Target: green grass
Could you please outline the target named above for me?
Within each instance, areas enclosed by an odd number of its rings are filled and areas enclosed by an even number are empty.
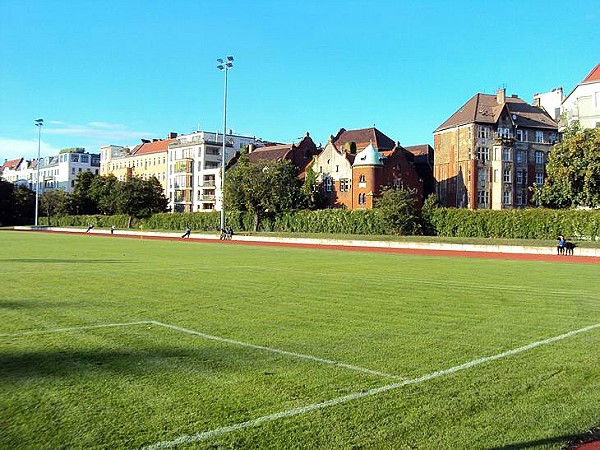
[[[0,449],[135,448],[197,434],[397,383],[400,379],[195,335],[152,323],[29,334],[18,333],[142,321],[158,321],[224,339],[347,363],[411,380],[600,322],[600,266],[571,263],[493,260],[204,243],[2,231],[0,235],[0,389]],[[561,340],[452,373],[304,413],[232,430],[180,448],[437,448],[557,448],[600,422],[600,327]]]

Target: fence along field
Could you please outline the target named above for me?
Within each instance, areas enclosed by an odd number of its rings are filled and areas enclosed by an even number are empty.
[[[4,393],[0,445],[4,448],[93,447],[132,448],[212,448],[222,446],[242,448],[346,447],[490,448],[543,441],[556,448],[597,423],[600,401],[598,345],[600,324],[598,267],[572,264],[421,257],[329,251],[112,239],[96,236],[64,236],[0,233],[4,287],[0,296],[0,377]]]

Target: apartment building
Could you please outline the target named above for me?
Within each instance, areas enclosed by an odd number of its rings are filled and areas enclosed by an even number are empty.
[[[221,184],[221,170],[223,139],[223,133],[198,131],[193,133],[179,136],[168,144],[168,183],[166,191],[166,195],[169,200],[169,206],[172,211],[183,212],[221,210],[222,201]],[[259,147],[263,145],[262,140],[252,136],[247,136],[228,134],[226,138],[226,151],[225,157],[226,165],[244,147],[248,146]]]
[[[476,209],[507,209],[524,207],[531,203],[531,193],[528,188],[533,184],[543,184],[548,153],[558,138],[558,125],[543,108],[529,104],[515,95],[507,97],[505,89],[499,89],[495,95],[477,93],[434,131],[434,176],[437,182],[437,194],[441,204],[446,206]]]
[[[563,101],[561,108],[562,118],[560,123],[561,131],[575,121],[579,121],[580,125],[584,128],[600,128],[600,62],[566,97]]]
[[[115,145],[108,145],[100,148],[101,164],[100,175],[107,175],[112,174],[120,181],[124,181],[129,177],[135,176],[145,179],[156,178],[160,183],[165,193],[167,192],[168,182],[168,145],[176,141],[177,133],[170,133],[166,139],[156,139],[150,140],[142,139],[142,142],[132,148]]]
[[[71,148],[61,150],[58,154],[40,158],[39,172],[40,194],[46,190],[61,189],[69,193],[73,190],[78,174],[85,171],[99,174],[100,168],[100,155],[86,152],[84,148]],[[3,165],[3,178],[12,183],[24,185],[35,191],[38,174],[38,160],[29,161],[20,158],[10,161],[6,161]]]

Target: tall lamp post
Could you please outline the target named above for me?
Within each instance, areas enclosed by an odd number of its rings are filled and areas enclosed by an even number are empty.
[[[40,167],[40,161],[41,139],[41,128],[43,127],[44,123],[43,119],[39,119],[35,120],[35,126],[38,127],[38,155],[36,167],[36,191],[35,214],[35,226],[38,227],[39,203],[39,189]]]
[[[216,67],[221,71],[224,72],[224,98],[223,133],[222,155],[221,168],[221,217],[220,224],[221,230],[225,230],[225,218],[224,195],[225,173],[226,158],[225,154],[226,150],[226,138],[227,116],[227,71],[233,68],[233,56],[226,56],[225,60],[220,58],[216,61],[220,64]]]

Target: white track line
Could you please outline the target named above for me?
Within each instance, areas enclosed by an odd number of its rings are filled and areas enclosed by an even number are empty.
[[[154,323],[150,321],[136,321],[138,322],[118,323],[111,323],[107,324],[93,325],[73,327],[59,328],[60,329],[42,330],[28,331],[24,332],[9,334],[0,334],[0,337],[15,337],[31,335],[42,334],[48,334],[65,332],[86,330],[89,329],[105,328],[114,327],[119,327],[137,325],[146,324],[146,325]]]
[[[202,441],[246,428],[256,427],[264,423],[302,414],[362,398],[401,388],[408,385],[415,384],[448,375],[488,362],[501,359],[570,337],[600,327],[600,323],[598,323],[554,337],[532,343],[524,346],[491,356],[473,360],[464,364],[428,374],[418,378],[410,379],[362,392],[355,393],[323,402],[287,410],[264,416],[248,421],[239,423],[192,435],[185,435],[173,440],[160,442],[141,448],[145,450],[161,450],[184,444],[188,444]]]
[[[198,336],[203,338],[233,345],[251,348],[303,359],[336,366],[373,375],[395,379],[405,380],[406,378],[398,375],[386,373],[358,366],[348,364],[337,361],[299,353],[284,350],[276,348],[253,344],[212,335],[210,335],[189,329],[156,321],[148,321],[150,323],[180,332]]]

